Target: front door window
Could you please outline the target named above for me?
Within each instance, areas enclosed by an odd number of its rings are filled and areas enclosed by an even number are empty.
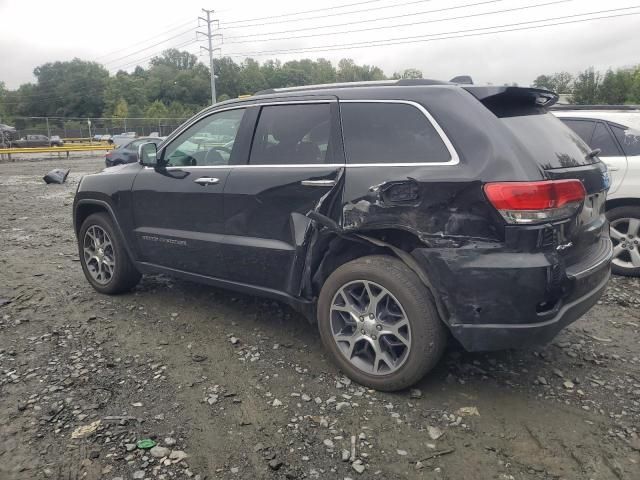
[[[246,109],[234,109],[212,114],[202,119],[187,129],[168,145],[164,153],[164,160],[167,166],[221,166],[228,165],[240,125]]]

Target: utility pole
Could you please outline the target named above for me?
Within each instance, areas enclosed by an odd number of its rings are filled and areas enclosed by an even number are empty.
[[[207,33],[198,31],[197,30],[196,34],[204,35],[208,41],[208,47],[201,46],[200,48],[205,50],[209,53],[211,84],[211,92],[212,104],[216,104],[215,73],[213,59],[214,54],[213,41],[213,37],[222,37],[222,34],[214,34],[212,28],[213,22],[218,23],[218,20],[211,19],[211,17],[215,10],[208,10],[203,8],[202,10],[206,15],[206,17],[198,17],[198,19],[207,23]]]

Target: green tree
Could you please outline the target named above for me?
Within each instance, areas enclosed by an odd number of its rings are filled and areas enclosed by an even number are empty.
[[[6,114],[6,108],[5,104],[7,101],[8,90],[5,87],[5,83],[1,81],[0,82],[0,122]]]
[[[176,49],[169,49],[162,52],[161,56],[153,57],[150,62],[152,66],[158,66],[163,65],[171,67],[177,70],[191,70],[199,63],[197,56],[186,51],[180,51]]]
[[[601,82],[598,86],[598,99],[599,103],[607,104],[611,105],[624,104],[632,90],[634,77],[634,72],[630,69],[620,69],[616,71],[609,69],[605,74]]]
[[[37,80],[33,95],[29,97],[29,104],[32,114],[41,115],[82,116],[100,116],[104,108],[104,96],[109,76],[108,71],[99,63],[83,61],[77,58],[71,61],[47,63],[34,69],[34,74]]]
[[[534,87],[546,89],[559,93],[571,93],[574,81],[572,75],[567,72],[559,72],[552,75],[541,75],[536,78],[533,83]]]
[[[240,85],[240,89],[239,87],[240,94],[252,94],[269,87],[257,61],[248,57],[243,63],[241,68]]]
[[[147,107],[145,111],[145,117],[150,118],[165,118],[169,117],[168,110],[166,106],[160,101],[156,100]]]
[[[404,79],[419,79],[423,78],[423,75],[421,70],[411,68],[409,69],[405,69],[403,72],[401,77]]]
[[[597,103],[599,86],[601,81],[601,75],[591,67],[591,68],[579,73],[574,83],[573,100],[576,104],[593,104]]]
[[[214,59],[214,66],[215,72],[218,78],[216,80],[216,88],[218,97],[225,95],[229,98],[234,98],[239,95],[239,91],[241,72],[240,66],[233,61],[230,57],[223,57],[218,59]]]

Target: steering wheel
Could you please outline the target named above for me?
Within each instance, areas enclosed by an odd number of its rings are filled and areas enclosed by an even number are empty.
[[[227,153],[230,157],[231,150],[223,146],[213,146],[208,150],[203,162],[204,165],[225,165],[229,162],[219,153],[221,151]]]

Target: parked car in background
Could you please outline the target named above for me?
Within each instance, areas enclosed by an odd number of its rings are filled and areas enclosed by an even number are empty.
[[[105,161],[106,168],[107,167],[129,163],[133,163],[138,161],[138,147],[145,143],[151,142],[159,144],[164,140],[160,137],[141,137],[141,138],[133,140],[110,151],[106,154]]]
[[[81,265],[87,281],[100,293],[113,294],[130,290],[144,273],[161,273],[282,300],[316,322],[327,352],[343,372],[364,386],[383,390],[397,390],[411,386],[438,363],[450,333],[468,350],[495,350],[548,342],[563,328],[580,317],[598,301],[609,281],[612,250],[604,208],[608,179],[606,168],[579,137],[543,108],[558,98],[547,90],[511,87],[458,85],[430,80],[398,80],[279,89],[212,105],[185,123],[160,144],[142,143],[139,162],[82,177],[72,207]]]
[[[53,136],[50,138],[45,135],[27,135],[27,136],[13,142],[12,141],[12,146],[17,147],[38,147],[59,146],[63,146],[64,142],[59,136]]]
[[[125,132],[125,133],[114,135],[112,135],[109,143],[115,144],[118,147],[126,144],[137,137],[136,132]]]
[[[50,137],[50,145],[53,146],[62,146],[65,144],[64,143],[63,139],[59,136],[58,135],[54,135]]]
[[[553,111],[561,120],[581,137],[591,148],[600,150],[599,157],[607,165],[611,179],[611,185],[607,197],[606,210],[611,226],[610,232],[614,247],[613,272],[620,275],[633,276],[640,276],[640,130],[609,120],[611,113],[605,111],[598,115],[592,113],[588,116],[583,116],[583,111],[566,111]],[[631,116],[630,112],[624,112],[627,117]],[[617,115],[618,120],[623,118]]]

